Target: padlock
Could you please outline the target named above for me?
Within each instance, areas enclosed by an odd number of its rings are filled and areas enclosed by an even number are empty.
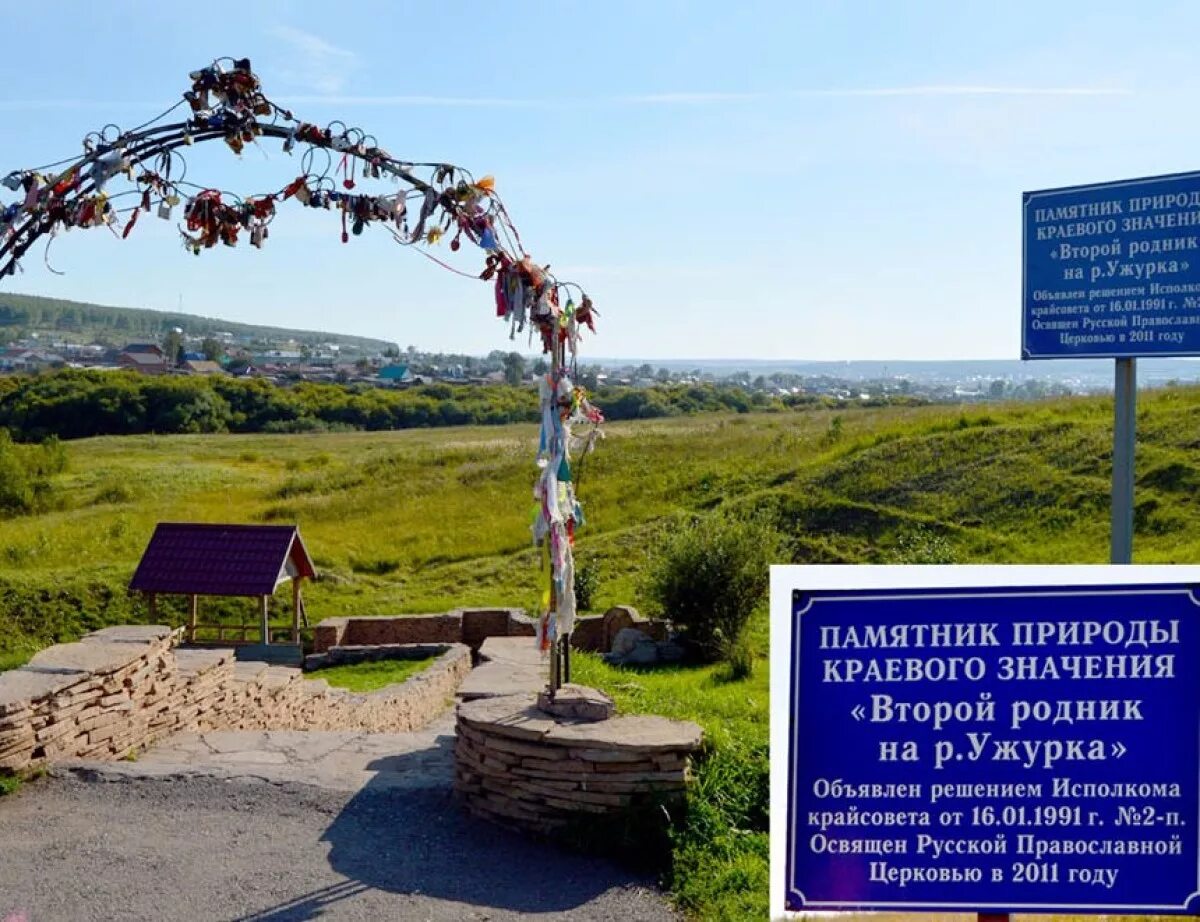
[[[266,236],[266,229],[264,225],[258,224],[251,229],[250,241],[253,246],[260,248]]]
[[[157,216],[161,219],[166,220],[170,220],[172,215],[172,208],[167,199],[160,202],[157,211]]]

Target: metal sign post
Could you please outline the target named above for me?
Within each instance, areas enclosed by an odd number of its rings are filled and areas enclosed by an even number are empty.
[[[1117,358],[1115,364],[1114,415],[1111,503],[1111,546],[1110,563],[1115,564],[1132,564],[1134,512],[1134,486],[1136,430],[1136,358]]]

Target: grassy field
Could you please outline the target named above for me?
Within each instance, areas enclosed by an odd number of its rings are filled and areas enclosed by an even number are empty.
[[[40,646],[110,623],[146,617],[141,603],[123,590],[157,520],[298,522],[323,577],[306,592],[310,616],[393,614],[475,605],[537,606],[545,582],[530,540],[533,426],[342,434],[107,438],[68,443],[68,469],[55,478],[57,509],[0,522],[0,668],[17,663]],[[582,467],[580,489],[588,520],[579,535],[578,555],[597,561],[601,575],[594,609],[622,602],[649,609],[638,583],[662,531],[684,516],[726,508],[764,517],[786,533],[793,562],[1104,562],[1107,558],[1111,402],[1084,398],[1045,403],[957,408],[943,406],[693,417],[617,424]],[[672,888],[681,905],[703,919],[762,918],[766,903],[767,670],[765,617],[754,622],[759,665],[751,679],[732,681],[717,667],[656,672],[617,670],[581,656],[579,678],[613,691],[622,707],[696,719],[710,740],[689,823],[676,842]],[[1200,555],[1200,389],[1167,389],[1140,398],[1136,554],[1138,562],[1190,562]],[[251,601],[223,603],[225,617],[253,621]]]
[[[0,658],[11,664],[16,654],[130,614],[139,605],[123,589],[157,520],[298,522],[323,578],[307,592],[311,616],[432,611],[462,605],[511,604],[535,608],[544,584],[529,539],[534,428],[513,426],[376,433],[105,438],[67,443],[68,470],[55,478],[57,509],[0,522]],[[764,514],[791,537],[791,559],[800,562],[1102,562],[1106,559],[1110,407],[1103,399],[1073,399],[1049,403],[966,409],[940,407],[697,417],[616,424],[582,469],[581,494],[588,520],[579,537],[579,556],[595,558],[602,572],[596,606],[638,601],[638,577],[658,531],[679,515],[724,507]],[[1200,554],[1197,502],[1200,392],[1190,388],[1143,395],[1140,412],[1136,559],[1142,562],[1188,561]],[[252,621],[251,602],[225,608]]]
[[[408,678],[420,672],[433,662],[433,657],[418,659],[398,659],[333,666],[306,673],[305,678],[313,680],[325,680],[330,686],[361,693],[374,691],[390,685],[402,683]]]

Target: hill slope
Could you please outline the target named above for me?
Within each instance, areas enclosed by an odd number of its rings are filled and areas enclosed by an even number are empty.
[[[76,339],[129,340],[143,338],[157,341],[174,327],[179,327],[192,335],[202,336],[223,331],[264,341],[294,339],[298,342],[313,344],[328,342],[338,343],[356,353],[375,354],[394,344],[378,339],[315,331],[307,331],[248,324],[183,313],[107,306],[28,295],[6,293],[0,295],[0,343],[7,341],[20,331],[55,331]]]
[[[67,444],[67,472],[55,476],[50,511],[0,522],[0,651],[26,649],[71,635],[92,622],[134,615],[123,589],[156,520],[297,521],[327,578],[313,587],[310,609],[315,618],[339,614],[433,610],[460,605],[504,603],[536,607],[542,584],[527,532],[535,430],[528,425],[380,433],[338,433],[315,436],[203,436],[100,438]],[[807,562],[1101,562],[1107,558],[1110,403],[1094,397],[970,410],[924,407],[711,416],[612,424],[606,441],[584,463],[580,487],[588,519],[579,539],[580,555],[598,558],[602,574],[597,604],[638,601],[636,581],[658,530],[682,515],[726,506],[769,518],[790,536],[792,561]],[[1168,389],[1142,397],[1139,425],[1136,559],[1145,562],[1188,561],[1200,552],[1197,486],[1200,482],[1200,389]]]

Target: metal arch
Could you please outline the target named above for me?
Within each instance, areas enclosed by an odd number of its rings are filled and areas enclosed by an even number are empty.
[[[567,346],[574,359],[578,331],[584,325],[593,330],[594,307],[581,286],[562,281],[530,259],[502,202],[492,187],[457,165],[400,161],[378,147],[374,135],[336,121],[323,128],[300,120],[265,97],[247,59],[235,61],[233,71],[223,71],[219,61],[192,74],[193,91],[183,94],[195,113],[191,119],[159,125],[180,103],[130,132],[110,124],[84,138],[84,156],[45,167],[9,173],[3,183],[14,191],[27,185],[25,204],[0,210],[0,280],[13,273],[34,242],[62,227],[75,227],[75,208],[89,200],[106,208],[103,216],[84,226],[113,226],[107,215],[117,213],[100,193],[106,184],[124,172],[133,188],[118,194],[141,193],[143,201],[132,209],[123,236],[131,230],[141,207],[148,211],[153,191],[161,202],[182,193],[178,183],[143,166],[166,155],[168,169],[178,148],[222,138],[238,153],[245,142],[262,137],[283,140],[286,153],[299,143],[328,152],[330,167],[319,179],[305,170],[285,190],[242,199],[242,207],[261,202],[288,198],[311,180],[332,180],[334,155],[370,164],[373,176],[383,172],[409,185],[402,197],[417,194],[424,199],[416,228],[400,243],[432,242],[457,224],[452,250],[462,234],[488,253],[481,280],[495,279],[497,305],[518,330],[527,324],[541,332],[543,351],[551,355],[551,372],[542,383],[543,436],[535,494],[541,502],[534,538],[551,548],[550,603],[539,618],[539,639],[551,655],[549,690],[551,695],[570,677],[570,630],[574,620],[573,553],[574,527],[580,517],[568,462],[574,444],[570,424],[597,425],[604,419],[568,377]],[[398,206],[398,196],[345,196],[335,189],[327,200],[337,202],[345,222],[348,200],[376,205],[371,220],[378,220],[385,199]],[[583,303],[559,305],[559,291],[578,290]],[[419,166],[431,169],[430,182],[413,171]],[[584,453],[592,449],[593,437],[578,440]],[[424,234],[426,220],[439,217],[427,239]],[[523,299],[515,309],[511,296],[513,285]],[[97,170],[103,160],[116,154],[120,159]],[[208,92],[214,91],[219,104],[208,106]],[[351,170],[346,171],[346,188],[352,189]],[[202,246],[211,247],[217,241],[206,236]],[[344,127],[338,135],[331,130],[336,123]],[[190,247],[201,246],[184,233]],[[241,227],[251,218],[243,211]],[[42,174],[65,163],[65,168]]]

